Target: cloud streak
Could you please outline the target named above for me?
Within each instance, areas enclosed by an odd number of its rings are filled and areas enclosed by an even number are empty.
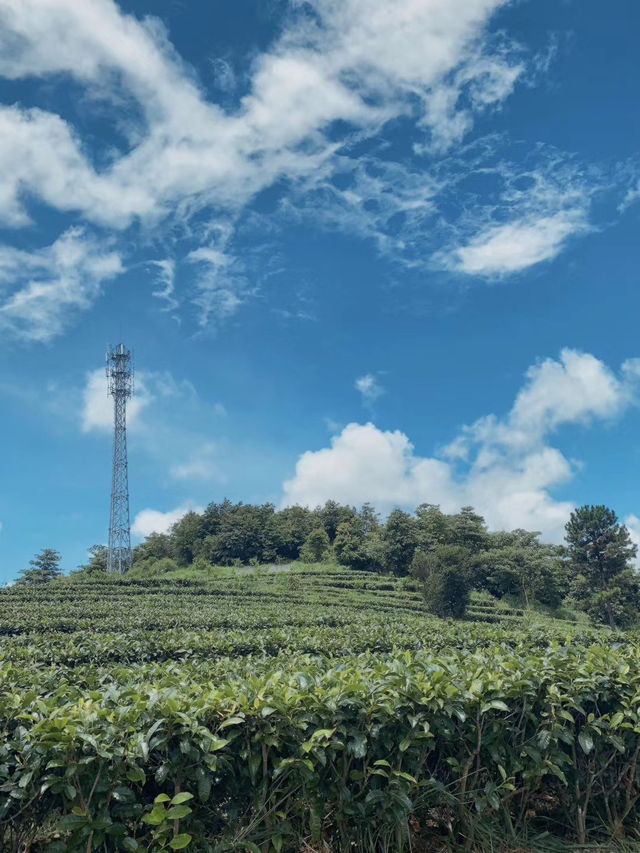
[[[492,17],[508,0],[460,0],[453,8],[449,0],[400,0],[392,8],[383,0],[321,0],[291,6],[279,38],[253,62],[248,92],[232,110],[210,101],[194,70],[176,53],[160,20],[124,14],[113,0],[87,0],[81,4],[66,0],[0,0],[0,75],[12,80],[74,78],[88,95],[127,118],[116,125],[118,141],[101,157],[63,115],[37,108],[0,105],[0,218],[13,228],[28,225],[32,216],[30,200],[37,199],[61,212],[73,212],[109,233],[126,230],[138,221],[151,230],[167,220],[189,223],[204,209],[211,225],[204,237],[188,227],[200,245],[186,253],[207,272],[199,277],[194,298],[202,324],[231,316],[251,293],[246,291],[233,244],[235,220],[261,191],[284,181],[288,197],[315,192],[319,175],[325,175],[324,197],[335,173],[359,171],[352,197],[336,195],[335,223],[401,246],[379,217],[374,228],[356,199],[376,194],[387,209],[387,223],[395,212],[410,218],[430,207],[432,180],[424,169],[419,182],[392,180],[405,167],[381,160],[377,179],[359,170],[360,157],[349,153],[350,140],[377,139],[391,120],[410,119],[418,147],[445,152],[472,129],[475,114],[506,100],[523,72],[522,56],[504,38],[498,45],[487,40],[486,29]],[[153,261],[163,288],[154,293],[175,309],[175,261]],[[220,222],[227,222],[222,243],[215,231]]]
[[[91,306],[100,295],[102,284],[117,277],[124,269],[121,255],[79,227],[69,229],[50,246],[30,252],[0,245],[0,329],[13,337],[38,342],[47,342],[61,333],[70,319]]]
[[[603,183],[562,162],[562,155],[535,148],[529,170],[518,169],[508,159],[506,140],[497,137],[477,139],[485,161],[470,142],[478,117],[505,104],[521,81],[531,86],[531,70],[541,63],[501,32],[491,32],[492,21],[510,0],[396,0],[314,0],[289,6],[278,37],[251,62],[246,93],[230,107],[213,101],[195,71],[177,54],[161,21],[124,13],[113,0],[0,0],[0,75],[10,79],[55,82],[69,77],[113,116],[114,137],[108,149],[81,135],[73,116],[34,107],[0,105],[0,220],[15,229],[31,223],[37,201],[114,236],[137,227],[142,246],[162,229],[183,234],[172,259],[147,259],[161,286],[154,293],[171,312],[185,304],[176,287],[180,262],[197,271],[191,299],[202,327],[231,317],[256,293],[237,239],[255,210],[261,193],[270,188],[278,200],[268,228],[300,218],[372,241],[379,252],[411,268],[439,270],[488,279],[513,275],[557,256],[572,238],[589,231],[590,198]],[[464,187],[466,177],[492,171],[504,184],[498,194],[479,197]],[[391,139],[401,122],[412,156],[394,156]],[[233,85],[224,60],[216,60],[229,85]],[[90,306],[90,300],[76,302],[76,310]],[[59,322],[50,334],[59,334],[65,323]]]

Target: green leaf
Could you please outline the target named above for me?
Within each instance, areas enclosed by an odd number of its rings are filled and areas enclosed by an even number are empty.
[[[609,728],[613,729],[617,728],[622,722],[624,720],[624,716],[623,712],[619,712],[615,713],[611,719],[609,723]]]
[[[150,813],[143,816],[142,821],[150,825],[158,825],[164,822],[166,818],[166,810],[160,803],[154,807]]]
[[[137,767],[133,767],[128,770],[126,775],[128,780],[134,783],[138,783],[139,782],[144,783],[146,779],[145,773],[141,768]]]
[[[481,713],[486,713],[487,711],[492,709],[504,711],[509,711],[508,706],[501,700],[492,700],[488,702],[483,704],[481,708]]]
[[[181,792],[174,796],[171,800],[171,805],[176,806],[180,805],[192,799],[193,799],[194,795],[189,792]]]
[[[593,748],[594,745],[592,736],[590,732],[586,730],[582,730],[578,736],[578,740],[585,754],[589,754]]]
[[[244,716],[232,716],[220,724],[219,729],[223,729],[227,727],[242,724],[246,722]]]
[[[178,835],[171,839],[169,843],[169,847],[174,850],[182,849],[187,847],[192,840],[192,836],[186,833],[183,833]]]
[[[168,802],[170,801],[170,797],[165,793],[160,793],[162,794],[157,795],[154,800],[154,803],[161,803]]]
[[[167,819],[172,820],[179,820],[185,817],[190,814],[192,810],[189,806],[185,805],[172,806],[168,811],[166,815]]]
[[[74,830],[82,826],[88,825],[89,821],[86,815],[66,814],[58,823],[58,828],[62,830]]]

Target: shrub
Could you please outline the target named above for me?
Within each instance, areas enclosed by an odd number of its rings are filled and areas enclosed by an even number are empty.
[[[324,528],[316,528],[309,533],[300,553],[300,559],[306,562],[313,563],[321,562],[323,558],[329,550],[330,546],[329,536]]]
[[[428,610],[435,615],[444,618],[449,617],[460,619],[464,617],[469,599],[469,583],[464,573],[458,567],[446,566],[437,569],[429,578],[424,588],[424,595]]]

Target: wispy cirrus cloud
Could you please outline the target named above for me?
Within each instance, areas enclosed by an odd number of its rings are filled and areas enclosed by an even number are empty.
[[[491,32],[492,21],[510,0],[397,0],[312,0],[287,6],[278,36],[250,63],[245,94],[232,105],[214,100],[197,74],[176,51],[161,20],[124,13],[113,0],[0,0],[0,75],[12,80],[44,80],[51,86],[70,77],[113,118],[114,137],[106,150],[82,133],[73,116],[23,105],[0,105],[0,220],[16,229],[32,222],[35,200],[100,229],[104,238],[140,226],[141,243],[158,229],[175,229],[172,259],[149,257],[147,264],[161,285],[154,293],[172,312],[189,300],[197,309],[201,327],[228,318],[257,292],[236,238],[260,194],[270,189],[279,200],[269,224],[296,216],[373,241],[378,251],[409,267],[432,267],[487,278],[509,275],[556,256],[571,238],[589,230],[589,191],[583,183],[584,199],[569,200],[579,181],[568,182],[565,199],[535,189],[529,203],[511,181],[498,201],[465,188],[464,179],[482,167],[466,147],[480,115],[502,108],[520,84],[531,85],[542,63],[501,31]],[[214,60],[217,94],[234,89],[234,72],[224,59]],[[194,290],[178,295],[178,268],[183,261],[198,269]],[[394,154],[392,138],[398,122],[406,129],[409,155]],[[548,179],[551,170],[545,153],[535,150],[532,156],[543,163],[529,173]],[[521,171],[503,159],[493,170],[516,178]],[[497,137],[487,144],[495,164],[504,143]]]
[[[101,241],[78,226],[67,230],[51,245],[30,252],[5,245],[0,247],[0,329],[10,336],[37,342],[48,342],[62,332],[69,320],[92,305],[101,293],[102,284],[115,278],[125,270],[120,253],[110,248],[108,242]]]
[[[508,0],[461,0],[454,10],[448,0],[433,0],[420,4],[403,0],[391,9],[383,0],[318,1],[290,7],[280,36],[253,62],[248,91],[233,111],[210,100],[192,68],[176,53],[160,20],[127,15],[111,0],[52,0],[44,5],[34,0],[0,0],[1,40],[0,75],[10,79],[73,77],[92,96],[109,105],[131,104],[126,124],[117,124],[118,139],[100,169],[88,143],[64,115],[34,107],[0,106],[0,219],[16,228],[31,222],[30,198],[63,212],[72,212],[108,232],[124,231],[137,221],[152,229],[167,219],[187,222],[206,208],[213,223],[240,214],[262,190],[284,181],[284,188],[304,187],[316,175],[343,171],[349,138],[375,139],[391,120],[409,118],[422,145],[446,150],[473,126],[473,114],[508,97],[522,71],[521,51],[512,51],[505,39],[497,48],[485,38],[487,23]],[[203,323],[232,314],[247,295],[233,242],[233,225],[223,241],[205,239],[184,254],[207,271],[199,277],[195,301]],[[380,167],[378,196],[387,195],[389,217],[429,203],[425,191],[407,183],[405,190],[389,181],[390,162]],[[174,309],[175,267],[151,258],[163,288],[154,293]],[[463,121],[457,120],[458,102],[449,92],[467,93]],[[354,230],[367,231],[366,217],[359,225]],[[374,229],[384,243],[384,227]]]

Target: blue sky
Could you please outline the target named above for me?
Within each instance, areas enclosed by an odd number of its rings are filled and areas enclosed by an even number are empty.
[[[134,350],[137,392],[130,411],[130,487],[135,536],[166,527],[188,508],[223,499],[313,504],[331,497],[356,505],[370,499],[382,510],[430,501],[450,511],[471,502],[495,529],[527,526],[558,542],[571,506],[591,501],[611,504],[639,538],[640,411],[639,302],[640,123],[637,43],[640,9],[632,0],[615,0],[605,8],[594,0],[397,0],[223,0],[218,1],[0,0],[0,580],[9,580],[44,546],[61,550],[65,570],[75,568],[93,543],[106,541],[111,457],[110,412],[102,371],[105,345],[123,340]]]

